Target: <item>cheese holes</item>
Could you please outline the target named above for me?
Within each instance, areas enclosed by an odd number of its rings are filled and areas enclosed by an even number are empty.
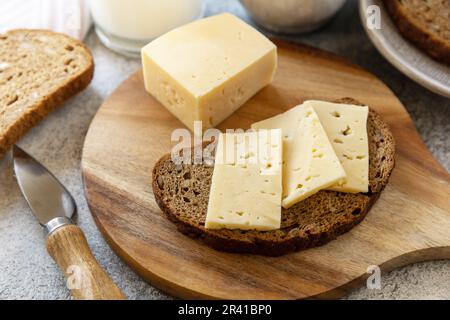
[[[315,148],[312,149],[313,157],[318,158],[324,157],[323,156],[324,154],[319,150]]]
[[[353,157],[349,155],[345,154],[344,153],[343,157],[349,160],[353,160]]]
[[[339,112],[338,111],[335,111],[331,112],[331,114],[333,117],[340,118],[341,116]]]
[[[313,152],[313,158],[317,158],[319,159],[324,157],[324,154],[323,153],[319,153],[316,151],[317,152]]]
[[[241,157],[241,158],[248,159],[255,156],[256,155],[252,152],[249,152],[247,153],[242,156]]]
[[[352,130],[351,130],[350,126],[348,126],[343,130],[341,130],[341,134],[345,136],[347,136],[351,134],[352,134]]]
[[[334,139],[333,142],[339,144],[343,144],[343,141],[339,139]]]

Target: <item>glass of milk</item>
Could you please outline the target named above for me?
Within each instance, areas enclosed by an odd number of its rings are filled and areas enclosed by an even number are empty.
[[[139,56],[141,48],[149,42],[172,29],[190,22],[199,18],[203,15],[203,0],[89,0],[89,5],[95,24],[96,32],[103,43],[108,47],[113,50],[129,56]]]

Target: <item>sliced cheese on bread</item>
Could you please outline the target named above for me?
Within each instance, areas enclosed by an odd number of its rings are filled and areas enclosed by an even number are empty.
[[[339,193],[331,191],[321,191],[290,208],[282,210],[282,218],[281,229],[263,232],[234,230],[207,230],[204,226],[211,187],[211,178],[213,174],[213,168],[207,165],[196,165],[188,164],[180,166],[171,160],[171,154],[166,154],[155,164],[152,177],[152,186],[156,202],[168,219],[175,224],[180,232],[218,250],[239,253],[249,253],[272,256],[279,256],[289,252],[301,250],[322,245],[350,230],[362,221],[385,187],[394,168],[395,160],[395,140],[388,126],[374,110],[369,110],[368,125],[370,167],[369,183],[371,192],[366,194],[360,193]],[[360,104],[355,99],[346,98],[338,101],[349,104]],[[194,159],[194,150],[191,150],[192,162]]]
[[[333,103],[321,101],[307,101],[303,104],[313,107],[316,112],[325,131],[346,173],[347,177],[343,181],[328,188],[330,190],[351,193],[368,192],[369,178],[369,149],[367,128],[367,124],[369,109],[367,106],[359,106]]]
[[[316,112],[310,104],[304,104],[296,107],[282,114],[266,120],[253,124],[251,129],[272,129],[281,128],[283,133],[283,146],[284,150],[283,161],[283,194],[282,207],[288,208],[312,195],[337,183],[345,178],[346,174],[337,156],[336,155]]]
[[[262,130],[258,132],[220,134],[216,152],[214,169],[209,198],[205,227],[209,229],[215,229],[268,230],[280,229],[281,219],[282,167],[282,143],[281,130],[277,130]]]

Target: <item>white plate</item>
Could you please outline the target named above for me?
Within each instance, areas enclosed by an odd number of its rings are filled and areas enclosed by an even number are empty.
[[[362,24],[372,42],[379,51],[387,60],[408,77],[425,87],[434,92],[450,98],[450,67],[444,64],[437,62],[401,36],[390,17],[381,0],[360,0],[360,6],[359,8]],[[367,16],[366,9],[372,5],[376,5],[380,8],[381,14],[381,29],[369,29],[367,23]]]

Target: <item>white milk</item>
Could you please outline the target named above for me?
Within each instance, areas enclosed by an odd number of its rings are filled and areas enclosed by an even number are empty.
[[[195,20],[202,14],[203,0],[89,0],[90,9],[96,25],[106,33],[126,39],[142,41],[150,41],[174,28]]]

